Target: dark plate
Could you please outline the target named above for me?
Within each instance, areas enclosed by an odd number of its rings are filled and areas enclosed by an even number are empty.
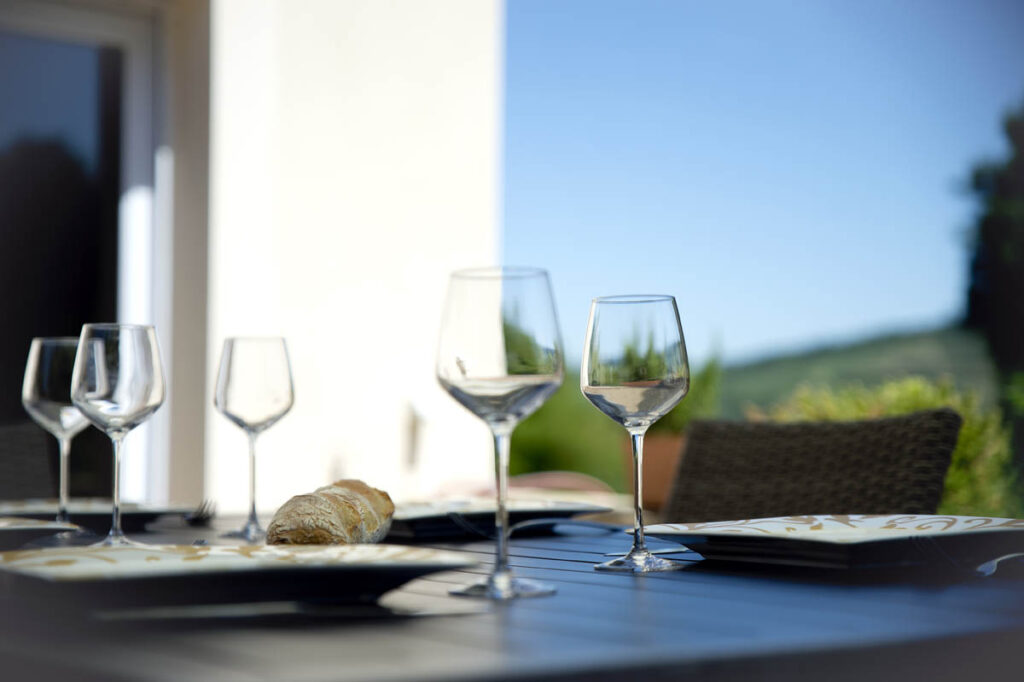
[[[111,527],[112,515],[112,502],[108,499],[89,498],[87,499],[73,499],[69,505],[69,516],[72,523],[98,534],[106,534]],[[126,504],[121,509],[122,527],[125,532],[133,533],[144,532],[147,524],[162,516],[169,515],[184,515],[193,510],[186,507],[151,507],[142,505]],[[21,501],[0,501],[0,516],[45,520],[53,520],[57,513],[57,503],[53,500],[25,500]]]
[[[137,608],[158,606],[290,601],[331,604],[366,603],[375,601],[382,594],[420,576],[440,571],[464,569],[475,564],[473,560],[455,553],[417,547],[380,545],[196,547],[185,545],[154,545],[145,547],[41,549],[0,553],[0,586],[8,594],[73,608]]]
[[[397,540],[410,540],[478,538],[493,535],[495,528],[495,500],[473,500],[407,504],[398,505],[387,538]],[[603,513],[610,511],[607,507],[575,502],[524,500],[509,500],[509,525],[544,518],[570,518],[578,515]],[[532,533],[551,533],[551,527],[539,527],[528,531]]]
[[[930,566],[969,569],[984,561],[1011,552],[1024,550],[1024,520],[980,517],[923,515],[811,515],[735,521],[655,525],[644,528],[649,536],[677,542],[702,555],[705,559],[826,568]]]
[[[79,529],[76,525],[14,517],[0,517],[0,551],[4,551],[17,549],[35,540],[64,532],[73,532]]]

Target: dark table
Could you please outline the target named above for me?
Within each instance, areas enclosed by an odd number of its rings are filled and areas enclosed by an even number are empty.
[[[688,562],[686,570],[645,576],[599,573],[591,568],[609,552],[627,549],[628,535],[561,526],[557,535],[517,538],[510,543],[515,572],[557,585],[557,596],[496,604],[447,596],[448,589],[488,570],[494,546],[489,541],[433,542],[432,546],[468,553],[481,561],[478,567],[466,572],[433,574],[386,595],[380,607],[309,609],[285,604],[176,612],[142,618],[105,614],[69,617],[58,605],[7,598],[0,605],[0,680],[290,681],[385,680],[858,680],[912,680],[1021,679],[1024,664],[1024,580],[1020,576],[976,578],[916,571],[884,576],[853,571],[787,570],[706,562],[691,554],[674,555]],[[138,539],[153,542],[212,541],[235,520],[224,520],[214,529],[196,530],[168,520]]]

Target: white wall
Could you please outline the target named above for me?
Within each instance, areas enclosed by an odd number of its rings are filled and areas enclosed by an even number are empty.
[[[487,429],[438,388],[433,377],[433,358],[447,272],[457,267],[496,262],[498,251],[502,6],[498,0],[399,1],[347,0],[215,0],[212,7],[211,182],[206,491],[226,511],[246,505],[246,447],[243,433],[214,412],[211,399],[222,338],[233,335],[284,335],[290,345],[296,394],[294,410],[261,437],[258,446],[258,506],[270,511],[289,497],[343,476],[356,476],[402,497],[426,494],[463,478],[488,482],[493,471]],[[415,448],[416,466],[406,463]]]
[[[178,0],[173,3],[155,3],[148,0],[79,0],[75,2],[32,0],[0,0],[0,29],[57,40],[119,48],[123,61],[121,153],[122,170],[119,204],[118,321],[156,325],[168,389],[163,407],[126,439],[121,478],[122,500],[157,503],[198,501],[202,495],[204,411],[201,402],[205,387],[205,367],[201,359],[206,344],[206,263],[207,111],[208,71],[207,51],[208,5],[207,0]]]

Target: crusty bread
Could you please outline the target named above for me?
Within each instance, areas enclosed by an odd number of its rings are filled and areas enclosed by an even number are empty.
[[[379,542],[387,534],[395,508],[387,493],[372,487],[359,480],[339,480],[328,486],[321,487],[312,493],[292,497],[276,512],[267,530],[267,544],[350,544]]]

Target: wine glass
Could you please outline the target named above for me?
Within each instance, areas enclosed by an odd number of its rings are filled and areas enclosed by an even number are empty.
[[[222,350],[214,399],[216,409],[247,433],[249,444],[250,502],[248,520],[240,530],[229,533],[226,537],[241,538],[250,543],[261,541],[267,536],[258,519],[255,502],[255,444],[257,436],[275,423],[290,410],[294,402],[294,393],[289,359],[285,339],[278,337],[261,338],[227,338]]]
[[[513,577],[508,564],[508,518],[506,505],[508,482],[509,438],[517,423],[532,413],[561,385],[564,371],[563,350],[548,275],[540,268],[498,268],[460,270],[451,275],[443,314],[436,369],[440,384],[460,403],[488,425],[493,433],[497,493],[495,566],[489,578],[457,590],[453,594],[505,600],[517,597],[543,596],[555,593],[553,587],[526,579]]]
[[[138,544],[128,540],[121,529],[120,490],[121,443],[129,432],[151,416],[162,404],[165,394],[164,376],[156,334],[153,326],[126,324],[86,324],[82,328],[72,374],[71,399],[91,423],[111,437],[114,457],[112,526],[108,536],[99,544],[103,546],[118,546]]]
[[[88,420],[72,402],[70,391],[72,371],[78,344],[78,337],[37,337],[32,340],[26,365],[22,391],[22,404],[34,421],[56,438],[59,444],[59,489],[57,522],[68,522],[68,463],[71,441],[75,436],[88,426]]]
[[[632,549],[624,556],[596,566],[600,570],[643,572],[672,570],[681,567],[678,563],[654,556],[645,546],[642,513],[642,469],[643,437],[648,428],[680,402],[689,390],[689,366],[676,301],[671,295],[631,296],[596,297],[592,303],[584,348],[580,379],[582,393],[600,411],[626,428],[632,440],[634,473],[634,537]]]

